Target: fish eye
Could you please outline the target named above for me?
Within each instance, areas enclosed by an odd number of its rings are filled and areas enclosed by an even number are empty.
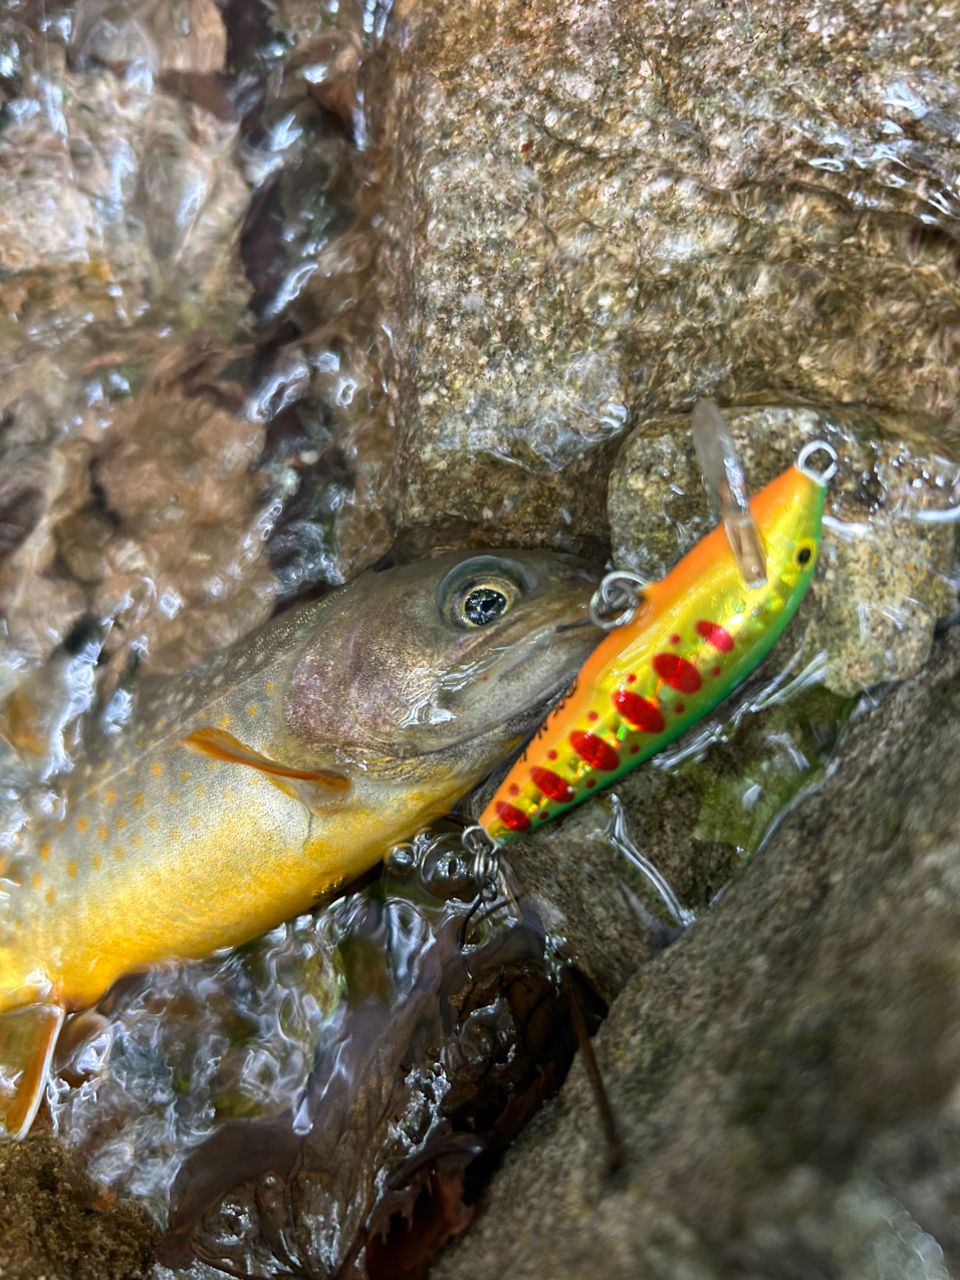
[[[438,593],[438,603],[441,610],[454,625],[471,629],[488,626],[506,613],[523,593],[522,585],[506,572],[506,568],[496,557],[482,556],[464,561],[450,572],[441,584]]]
[[[797,565],[804,568],[812,559],[814,552],[814,545],[812,540],[807,539],[800,543],[795,553],[794,558]]]
[[[478,627],[486,626],[502,614],[509,607],[509,601],[506,595],[496,587],[484,585],[473,588],[464,598],[460,608],[461,615],[464,621],[471,625]]]

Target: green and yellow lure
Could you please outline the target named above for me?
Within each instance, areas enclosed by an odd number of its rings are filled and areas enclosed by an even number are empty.
[[[749,505],[766,557],[766,581],[754,588],[746,586],[722,525],[707,535],[661,580],[643,588],[643,598],[631,622],[612,630],[588,659],[562,702],[554,709],[480,817],[479,824],[499,846],[553,818],[656,753],[710,711],[762,661],[793,616],[811,580],[817,560],[827,478],[805,466],[812,453],[830,447],[818,442],[805,447],[797,463],[755,495]]]

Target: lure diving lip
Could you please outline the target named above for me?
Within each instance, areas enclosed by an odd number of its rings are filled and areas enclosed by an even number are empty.
[[[610,631],[584,665],[560,704],[553,710],[479,818],[479,827],[498,845],[539,826],[577,804],[666,746],[727,696],[764,658],[797,610],[817,564],[826,484],[837,468],[833,447],[819,441],[806,445],[796,463],[758,493],[749,504],[766,559],[766,581],[752,588],[745,585],[723,526],[706,535],[663,579],[644,587],[642,599],[629,622]],[[808,466],[811,456],[822,449],[833,458],[822,475]]]

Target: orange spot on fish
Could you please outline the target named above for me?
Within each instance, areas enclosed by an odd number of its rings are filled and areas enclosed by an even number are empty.
[[[138,848],[142,847],[143,843],[143,839],[141,835],[135,834],[132,838],[132,842],[134,846]]]
[[[171,805],[175,805],[179,803],[179,794],[175,792],[171,792],[168,797],[168,801]]]
[[[78,863],[74,860],[69,860],[66,865],[66,871],[68,878],[72,879],[76,877],[78,868]]]
[[[89,818],[85,815],[80,815],[76,821],[76,826],[77,830],[80,834],[84,834],[88,830],[89,824]]]
[[[190,777],[190,773],[188,769],[182,769],[180,775],[181,781],[188,781]]]
[[[265,690],[269,695],[274,691],[275,687],[275,682],[271,680],[266,682],[265,686]]]
[[[162,762],[156,761],[151,768],[151,772],[154,777],[158,777],[162,776],[164,769]]]
[[[38,890],[41,888],[43,883],[42,876],[39,872],[33,872],[31,879],[31,884],[34,890]]]
[[[56,890],[52,886],[46,891],[45,900],[48,906],[53,906],[56,899]]]
[[[52,850],[51,842],[48,840],[44,840],[39,848],[39,858],[43,861],[49,860]]]
[[[98,835],[101,840],[104,841],[108,838],[109,830],[106,825],[101,825],[98,829]]]
[[[199,817],[195,814],[191,814],[188,819],[189,826],[193,829],[196,829],[199,825]]]
[[[116,796],[116,790],[111,787],[105,790],[104,794],[106,803],[110,804],[114,803]]]
[[[171,828],[169,834],[170,840],[174,843],[180,842],[181,836],[180,830],[176,828]]]
[[[124,859],[125,853],[123,846],[118,845],[114,847],[113,852],[114,858],[119,861]]]
[[[249,717],[255,717],[258,713],[259,707],[254,703],[249,703],[246,708],[246,712]]]
[[[99,870],[102,864],[102,860],[100,854],[95,854],[91,860],[91,864],[94,870]]]
[[[615,708],[632,727],[643,732],[658,733],[662,731],[665,725],[664,718],[659,708],[649,700],[634,692],[625,690],[615,690],[611,699]]]
[[[126,827],[127,823],[125,816],[119,815],[116,821],[116,826],[118,830],[122,830]]]
[[[203,797],[205,793],[205,789],[203,784],[196,784],[194,789],[195,793],[198,797]]]
[[[232,722],[230,716],[224,714],[218,722],[220,730],[228,729]]]
[[[133,807],[138,810],[143,807],[145,799],[144,793],[141,791],[136,794],[133,801]]]
[[[148,816],[148,825],[152,831],[156,831],[160,825],[157,817],[154,813]]]
[[[696,667],[684,658],[676,654],[660,653],[654,656],[652,663],[657,675],[672,688],[682,693],[693,693],[699,690],[702,682],[700,674]]]

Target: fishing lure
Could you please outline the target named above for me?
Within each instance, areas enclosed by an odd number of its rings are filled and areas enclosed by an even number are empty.
[[[641,599],[626,624],[613,628],[585,663],[570,689],[542,726],[481,815],[478,825],[497,846],[554,818],[665,747],[728,695],[761,662],[793,616],[810,582],[817,561],[826,484],[836,470],[836,453],[819,440],[804,447],[796,464],[760,491],[748,504],[765,552],[766,576],[757,587],[746,586],[723,525],[710,532],[660,581],[644,586]],[[826,451],[833,461],[822,474],[807,465],[817,451]]]

